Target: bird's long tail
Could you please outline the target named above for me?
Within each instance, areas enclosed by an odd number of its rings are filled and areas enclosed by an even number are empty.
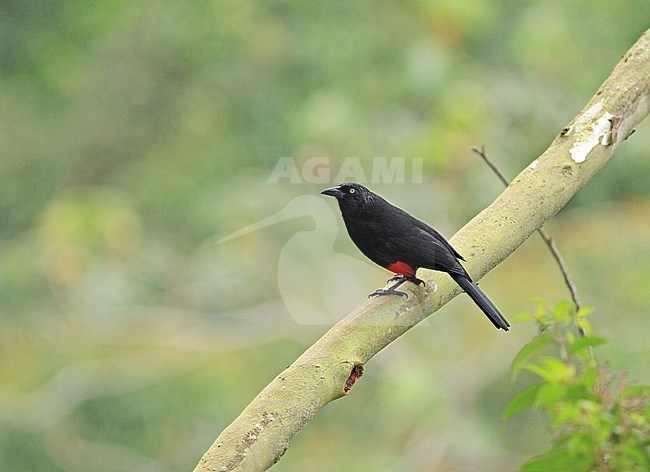
[[[459,274],[450,273],[450,275],[456,282],[469,296],[487,316],[497,329],[501,329],[508,331],[510,326],[508,322],[491,301],[479,288],[472,280],[463,275]]]

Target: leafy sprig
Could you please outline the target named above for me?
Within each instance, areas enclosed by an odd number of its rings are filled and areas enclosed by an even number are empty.
[[[515,320],[536,322],[539,333],[519,351],[512,363],[513,380],[521,371],[529,371],[536,375],[538,381],[517,395],[504,411],[504,417],[508,418],[529,407],[550,414],[550,426],[553,436],[551,450],[526,462],[520,469],[524,472],[570,471],[650,471],[650,386],[631,386],[625,374],[611,372],[607,364],[598,364],[591,349],[606,342],[605,338],[593,334],[588,318],[591,309],[585,307],[576,311],[573,303],[563,302],[552,306],[541,301],[534,312],[519,315]]]

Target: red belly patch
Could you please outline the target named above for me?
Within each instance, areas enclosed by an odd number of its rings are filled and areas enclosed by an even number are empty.
[[[410,265],[400,261],[391,264],[387,266],[387,269],[395,273],[403,275],[410,277],[414,276],[416,271]]]

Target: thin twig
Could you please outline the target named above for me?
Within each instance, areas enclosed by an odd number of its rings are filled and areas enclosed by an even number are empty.
[[[577,312],[582,306],[577,293],[577,286],[571,277],[561,254],[553,238],[542,227],[537,230],[548,247],[557,263],[564,278],[565,283],[569,291]],[[509,181],[494,162],[488,155],[484,145],[480,147],[472,147],[471,150],[480,156],[493,171],[507,188]],[[579,333],[583,336],[587,335],[584,329],[578,326]]]

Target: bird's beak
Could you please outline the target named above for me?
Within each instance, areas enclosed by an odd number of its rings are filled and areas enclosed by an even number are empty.
[[[339,187],[333,187],[325,189],[321,192],[321,194],[335,197],[338,197],[343,194]]]

